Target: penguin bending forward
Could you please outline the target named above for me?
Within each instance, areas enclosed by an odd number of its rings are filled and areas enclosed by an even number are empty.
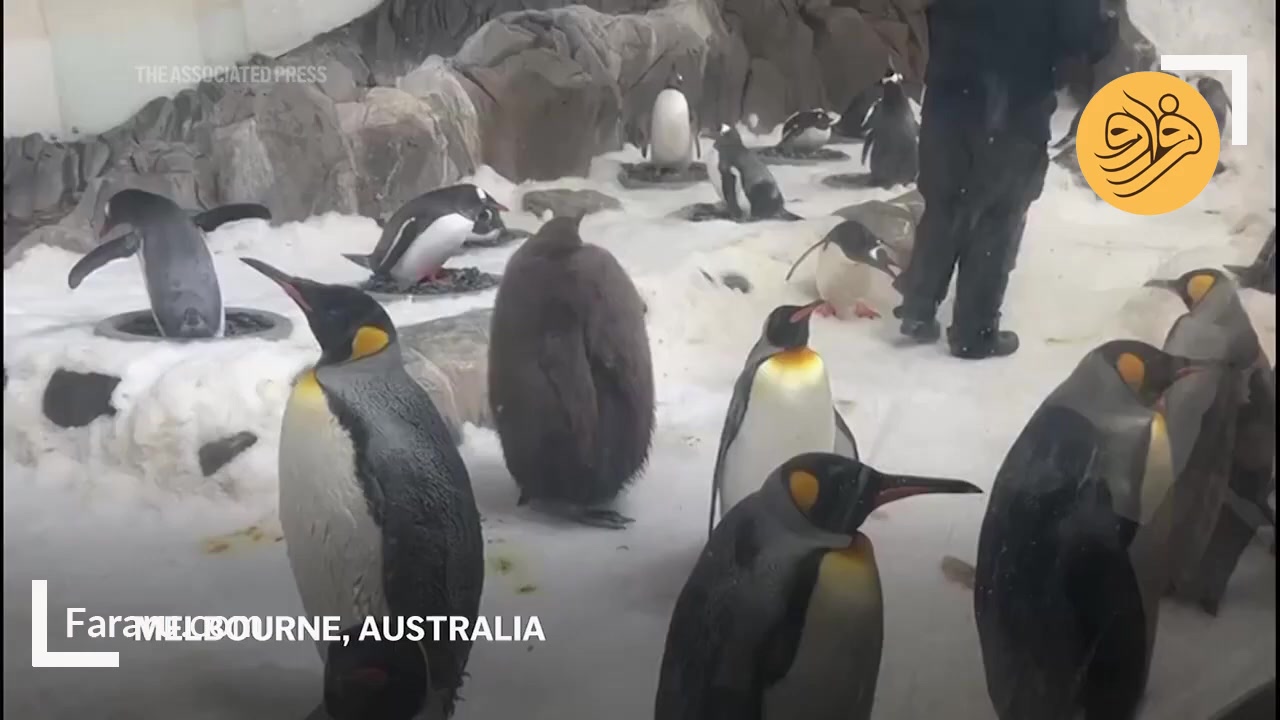
[[[1154,645],[1160,599],[1168,584],[1167,544],[1170,531],[1169,490],[1182,469],[1176,466],[1162,410],[1162,398],[1178,379],[1200,365],[1135,340],[1115,340],[1095,348],[1033,414],[998,470],[980,533],[974,587],[974,607],[989,695],[999,720],[1074,720],[1078,717],[1134,719],[1145,689]]]
[[[411,199],[398,209],[382,226],[380,238],[373,252],[368,255],[343,254],[348,260],[372,271],[376,277],[393,279],[403,289],[437,279],[447,261],[459,253],[468,240],[485,240],[495,238],[505,227],[500,214],[508,209],[481,188],[473,184],[464,183],[430,191]]]
[[[185,210],[166,197],[139,189],[124,189],[111,196],[104,207],[105,218],[101,231],[103,241],[78,261],[68,273],[68,286],[75,290],[88,275],[110,262],[136,255],[141,267],[153,317],[160,336],[168,338],[198,338],[221,337],[225,329],[225,314],[217,274],[203,232],[210,232],[222,224],[246,218],[270,219],[270,210],[258,204],[233,204],[195,213]]]
[[[835,407],[828,374],[821,356],[808,347],[810,315],[824,303],[820,301],[803,306],[784,305],[774,309],[764,321],[762,333],[751,350],[735,383],[723,427],[713,473],[708,525],[709,536],[716,523],[718,501],[722,516],[761,486],[761,468],[772,468],[803,452],[834,452],[857,460],[859,456],[854,436]]]
[[[730,510],[710,538],[677,599],[668,630],[655,703],[655,720],[757,719],[762,720],[870,720],[882,654],[884,627],[883,599],[873,546],[859,528],[876,508],[902,498],[929,493],[982,493],[979,488],[965,481],[885,474],[852,458],[826,453],[804,453],[779,464],[754,492]]]
[[[284,413],[279,453],[279,512],[289,558],[306,614],[310,616],[338,616],[342,627],[359,626],[367,617],[446,616],[477,618],[484,577],[484,548],[479,517],[467,469],[431,396],[405,371],[394,325],[380,304],[358,289],[291,276],[257,259],[241,259],[276,283],[302,309],[321,348],[319,361],[296,378]],[[420,642],[426,660],[431,718],[452,716],[472,646],[466,638],[448,638],[436,643],[429,635]]]
[[[909,100],[901,84],[902,76],[895,72],[880,81],[882,85],[882,97],[873,107],[867,116],[862,162],[869,165],[872,185],[887,189],[900,184],[909,184],[915,181],[918,171],[918,147],[919,125]]]
[[[851,316],[859,318],[880,318],[880,312],[868,302],[871,295],[883,297],[897,294],[892,285],[902,273],[905,265],[898,251],[881,241],[860,220],[845,220],[832,229],[822,240],[805,250],[793,264],[784,280],[789,281],[796,269],[810,253],[821,247],[816,276],[819,297],[826,302],[816,310],[815,314],[847,319]]]
[[[737,130],[724,123],[721,128],[708,159],[708,177],[732,219],[777,219],[793,221],[804,219],[786,210],[784,199],[769,169],[752,150],[745,146]]]
[[[649,134],[641,148],[642,156],[647,159],[652,148],[652,163],[663,170],[682,171],[688,167],[694,154],[701,160],[701,148],[698,139],[698,124],[697,117],[682,90],[684,81],[683,76],[673,68],[662,91],[656,96],[651,112]]]
[[[654,428],[655,390],[643,300],[625,270],[605,248],[583,242],[579,233],[580,217],[554,217],[511,255],[499,286],[493,310],[488,361],[489,400],[507,466],[520,490],[520,505],[531,501],[582,524],[614,529],[622,529],[633,520],[600,505],[610,503],[647,463]]]

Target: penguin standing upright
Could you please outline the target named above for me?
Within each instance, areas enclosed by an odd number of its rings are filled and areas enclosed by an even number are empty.
[[[642,156],[648,159],[650,147],[652,151],[652,162],[658,168],[669,171],[684,171],[690,164],[694,155],[701,160],[701,148],[698,139],[698,124],[697,117],[683,91],[684,77],[673,68],[664,87],[656,97],[651,111],[649,136],[641,148]]]
[[[820,241],[806,250],[793,264],[785,279],[789,281],[796,268],[813,250],[821,248],[816,276],[819,297],[827,303],[815,312],[820,315],[833,315],[840,319],[857,318],[880,318],[880,312],[867,301],[871,296],[882,297],[897,295],[892,286],[906,264],[898,250],[887,245],[878,238],[859,220],[846,220],[837,225]]]
[[[1171,512],[1167,497],[1178,473],[1161,409],[1161,399],[1174,382],[1198,364],[1135,340],[1115,340],[1095,348],[1033,414],[998,470],[980,532],[974,590],[975,613],[989,694],[999,720],[1075,720],[1082,711],[1085,717],[1134,718],[1145,688],[1154,644],[1160,599],[1169,580],[1166,554]]]
[[[870,166],[871,184],[883,188],[915,182],[918,170],[918,145],[919,125],[909,100],[901,84],[902,76],[895,72],[880,81],[883,86],[882,97],[874,106],[867,117],[862,162]]]
[[[307,616],[339,616],[342,628],[360,625],[367,618],[449,616],[477,619],[484,576],[484,553],[480,522],[467,469],[428,393],[405,372],[394,325],[379,303],[354,287],[323,284],[286,274],[260,260],[241,259],[278,284],[303,311],[322,351],[317,363],[297,376],[284,413],[279,456],[279,513],[289,559]],[[420,642],[426,657],[432,717],[449,717],[453,713],[471,650],[469,639],[449,636],[437,642],[429,635]]]
[[[583,242],[578,230],[581,218],[554,217],[510,257],[495,299],[488,358],[489,400],[507,467],[521,491],[519,504],[535,501],[580,523],[614,529],[624,528],[632,519],[598,506],[612,502],[646,464],[654,430],[655,390],[643,299],[623,268],[606,249]]]
[[[343,254],[345,258],[372,271],[375,277],[393,279],[402,289],[437,279],[447,261],[459,253],[468,240],[494,237],[505,228],[500,213],[508,210],[480,187],[464,183],[430,191],[414,198],[403,205],[383,224],[380,239],[370,255]]]
[[[819,301],[803,306],[785,305],[775,308],[765,320],[761,334],[749,354],[733,388],[719,444],[713,476],[708,528],[709,535],[716,522],[718,501],[721,516],[761,486],[761,468],[773,468],[792,456],[805,452],[835,452],[855,459],[859,457],[855,438],[835,407],[828,376],[822,357],[808,347],[810,315],[823,303]]]
[[[1232,110],[1231,99],[1221,82],[1214,78],[1207,76],[1202,76],[1197,79],[1196,88],[1210,107],[1214,115],[1222,145],[1227,145],[1229,121]],[[1219,161],[1215,171],[1215,175],[1224,171],[1226,167]]]
[[[827,112],[823,107],[794,113],[784,121],[781,138],[777,146],[781,149],[805,152],[812,152],[819,149],[827,143],[831,136],[832,128],[841,120],[840,116]]]
[[[705,720],[709,718],[776,720],[870,720],[881,661],[884,630],[883,598],[873,545],[859,528],[876,508],[902,498],[929,493],[981,494],[980,488],[963,481],[883,473],[852,458],[828,453],[805,453],[786,460],[769,473],[756,491],[730,510],[710,538],[677,599],[668,628],[655,705],[654,720]]]
[[[1260,523],[1275,525],[1275,516],[1267,502],[1274,480],[1276,394],[1273,370],[1238,295],[1237,285],[1224,273],[1209,267],[1186,272],[1177,279],[1156,279],[1146,285],[1175,292],[1190,310],[1178,323],[1191,322],[1207,325],[1219,331],[1208,337],[1211,343],[1225,345],[1225,351],[1212,347],[1195,348],[1196,352],[1210,358],[1225,356],[1232,370],[1240,373],[1244,396],[1239,404],[1232,450],[1227,505],[1221,511],[1192,590],[1204,611],[1216,615],[1227,585],[1241,555],[1252,540]]]
[[[723,124],[708,156],[708,177],[732,219],[750,218],[754,220],[774,218],[793,221],[802,219],[785,209],[785,201],[777,184],[768,168],[753,151],[745,146],[737,130],[728,125]]]

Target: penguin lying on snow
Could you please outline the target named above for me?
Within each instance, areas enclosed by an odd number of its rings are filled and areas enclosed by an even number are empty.
[[[1134,718],[1146,684],[1156,631],[1159,603],[1170,578],[1166,554],[1171,514],[1166,498],[1181,468],[1175,465],[1160,400],[1177,380],[1200,366],[1192,360],[1171,356],[1140,341],[1119,340],[1106,343],[1087,354],[1068,378],[1037,409],[1013,445],[997,473],[980,533],[974,590],[975,613],[990,697],[1000,720],[1073,720],[1076,716]]]
[[[781,138],[777,146],[782,149],[814,152],[829,141],[833,126],[840,121],[840,116],[820,108],[795,113],[788,117],[784,123]]]
[[[821,248],[816,276],[819,297],[826,302],[816,312],[820,315],[833,315],[844,320],[851,315],[860,318],[880,318],[880,313],[866,301],[873,294],[880,297],[896,294],[891,285],[902,272],[906,264],[895,249],[882,242],[858,220],[846,220],[837,225],[821,240],[806,250],[793,264],[784,279],[789,282],[798,265],[815,249]],[[884,286],[875,288],[878,292],[872,293],[873,285]]]
[[[89,275],[111,261],[137,255],[142,270],[154,320],[161,336],[171,338],[198,338],[221,337],[225,330],[225,312],[213,260],[202,231],[209,232],[225,223],[248,218],[271,219],[270,211],[263,206],[254,204],[229,205],[195,213],[187,212],[168,198],[139,189],[125,189],[114,194],[104,206],[105,219],[101,231],[104,240],[78,261],[68,273],[68,286],[74,290]]]
[[[701,149],[698,140],[698,123],[697,118],[682,90],[684,77],[673,68],[662,91],[657,95],[651,111],[649,136],[641,147],[642,158],[648,159],[651,147],[653,165],[666,170],[681,171],[688,167],[694,154],[701,160]]]
[[[1216,523],[1208,523],[1214,532],[1190,590],[1205,611],[1216,616],[1224,592],[1242,553],[1255,536],[1258,525],[1265,522],[1275,528],[1275,516],[1266,499],[1273,489],[1273,473],[1276,443],[1276,394],[1272,369],[1258,337],[1239,298],[1237,288],[1227,275],[1215,269],[1205,268],[1190,271],[1174,280],[1155,279],[1146,285],[1175,292],[1190,310],[1176,323],[1166,344],[1172,344],[1182,334],[1195,333],[1182,353],[1200,360],[1225,358],[1231,370],[1239,374],[1239,386],[1244,388],[1243,397],[1237,398],[1234,436],[1229,447],[1230,473],[1226,507],[1222,507]]]
[[[488,360],[489,400],[507,467],[521,491],[519,504],[534,501],[584,524],[620,530],[633,520],[614,511],[596,506],[611,502],[646,465],[654,427],[655,389],[643,300],[623,268],[606,249],[582,242],[579,232],[580,218],[554,217],[510,257],[494,303]]]
[[[785,209],[785,202],[776,182],[767,167],[753,151],[745,146],[738,131],[727,124],[721,126],[719,134],[708,157],[708,177],[732,219],[741,219],[745,216],[753,220],[773,218],[794,221],[803,219]]]
[[[340,616],[343,628],[361,624],[366,618],[445,615],[477,619],[484,577],[483,538],[468,472],[443,420],[427,392],[405,372],[394,325],[380,304],[358,289],[290,276],[259,260],[241,259],[272,280],[301,308],[322,350],[317,364],[298,375],[284,413],[279,456],[279,515],[288,555],[307,616]],[[433,717],[452,716],[471,649],[469,640],[447,638],[438,643],[427,637],[421,643],[427,659]]]
[[[494,238],[505,228],[500,213],[508,210],[482,189],[472,184],[464,183],[430,191],[404,203],[383,226],[380,238],[373,252],[368,255],[343,254],[345,258],[372,271],[376,277],[393,279],[404,289],[437,279],[446,262],[459,253],[468,240]]]
[[[722,432],[713,473],[708,530],[709,535],[715,524],[718,500],[722,515],[760,487],[760,469],[772,467],[797,454],[810,451],[835,452],[855,459],[859,457],[855,438],[835,407],[828,376],[822,357],[808,347],[810,317],[821,301],[804,306],[783,305],[772,310],[734,385]]]
[[[865,166],[870,161],[871,184],[883,188],[915,182],[918,170],[918,145],[919,125],[907,96],[901,85],[902,76],[894,73],[880,81],[883,87],[882,97],[869,112],[865,124],[866,128],[862,159]]]
[[[660,673],[654,717],[663,720],[703,720],[710,718],[778,720],[870,720],[881,661],[884,627],[883,597],[872,543],[858,530],[875,508],[903,498],[928,493],[982,493],[969,482],[883,473],[854,459],[828,453],[804,453],[774,468],[756,491],[730,510],[711,536],[677,599],[670,621]]]

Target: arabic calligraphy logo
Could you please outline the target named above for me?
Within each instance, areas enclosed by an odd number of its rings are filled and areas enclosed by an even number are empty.
[[[1106,85],[1092,98],[1082,114],[1076,136],[1078,161],[1087,182],[1101,198],[1120,210],[1143,215],[1163,214],[1184,206],[1203,191],[1215,172],[1220,151],[1220,136],[1213,112],[1199,92],[1177,77],[1158,72],[1141,72],[1123,76]]]

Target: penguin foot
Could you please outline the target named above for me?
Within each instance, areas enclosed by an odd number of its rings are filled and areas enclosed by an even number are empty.
[[[855,303],[854,313],[856,317],[870,319],[881,319],[881,314],[874,308],[860,300]]]
[[[822,317],[830,317],[834,316],[839,317],[833,305],[828,302],[823,302],[814,309],[813,314]]]

